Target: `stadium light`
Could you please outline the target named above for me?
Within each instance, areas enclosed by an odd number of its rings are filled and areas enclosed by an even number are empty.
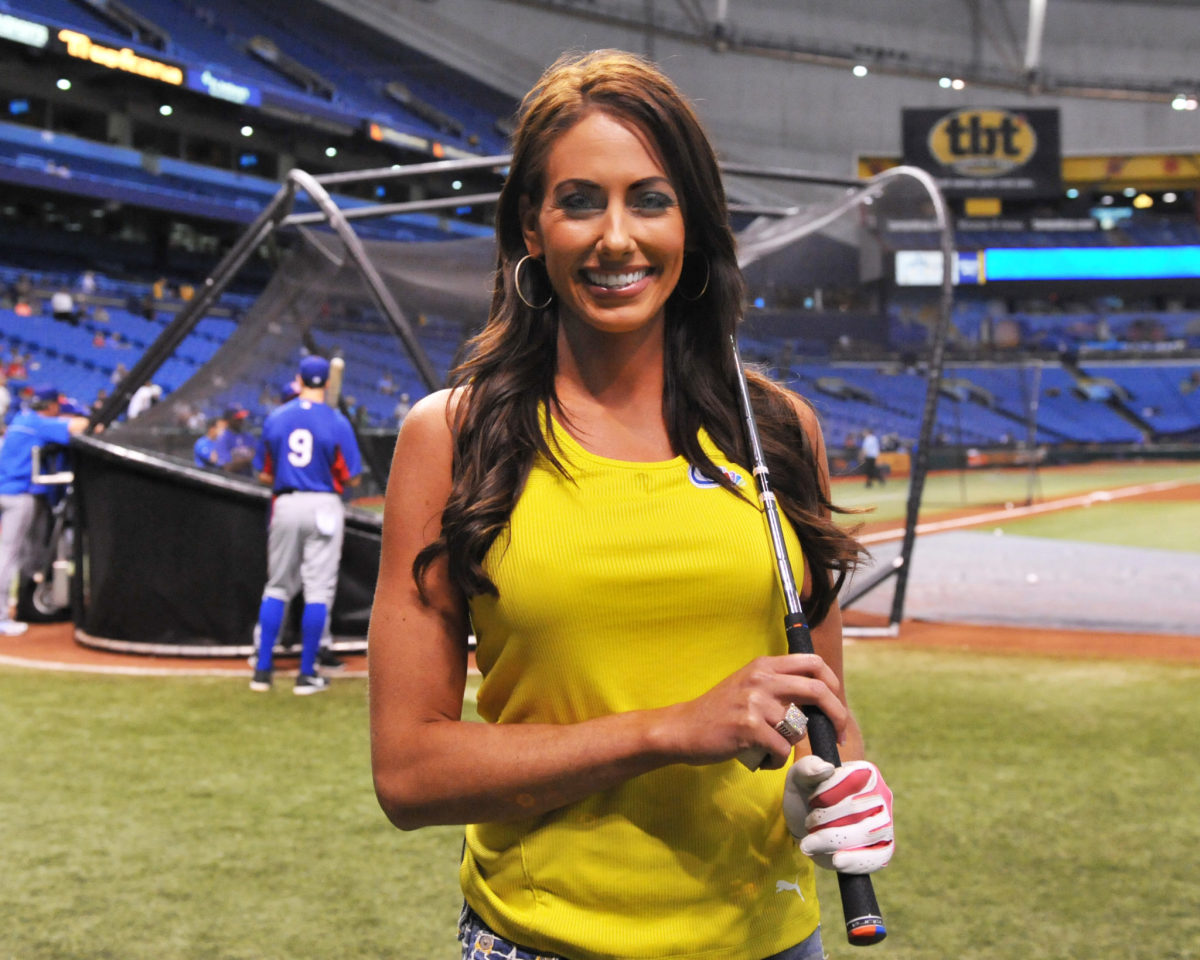
[[[1076,188],[1069,188],[1066,192],[1066,197],[1069,199],[1074,199],[1078,198],[1079,194],[1079,190]]]
[[[1175,203],[1178,198],[1174,192],[1165,192],[1162,197],[1162,201],[1167,204]]]
[[[463,185],[462,181],[457,179],[451,182],[451,187],[453,190],[458,191],[462,189]]]
[[[60,78],[55,82],[58,89],[65,92],[70,90],[72,86],[71,81],[66,78]]]
[[[954,78],[951,82],[952,89],[957,90],[961,90],[965,88],[966,84],[964,80],[960,78]]]
[[[952,78],[944,76],[939,79],[938,83],[939,87],[945,89],[949,89],[952,85]]]
[[[159,112],[161,116],[167,117],[173,115],[173,107],[168,104],[164,104],[159,107]]]
[[[1138,209],[1147,209],[1153,206],[1154,201],[1148,194],[1140,193],[1133,198],[1132,205]]]
[[[852,72],[855,77],[861,78],[867,76],[869,72],[868,67],[862,64],[857,64],[852,68]]]
[[[338,152],[336,147],[330,146],[325,149],[325,156],[328,158],[332,158],[336,157]]]
[[[240,130],[242,137],[250,137],[253,135],[254,131],[253,127],[249,125],[243,125]]]

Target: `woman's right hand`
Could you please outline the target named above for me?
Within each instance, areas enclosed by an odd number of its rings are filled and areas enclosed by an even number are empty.
[[[818,707],[831,719],[841,741],[851,717],[842,697],[842,686],[835,672],[815,653],[758,657],[700,696],[668,708],[665,732],[669,752],[678,757],[678,762],[700,765],[724,761],[745,753],[766,753],[762,768],[778,769],[788,761],[794,745],[775,729],[790,705]]]

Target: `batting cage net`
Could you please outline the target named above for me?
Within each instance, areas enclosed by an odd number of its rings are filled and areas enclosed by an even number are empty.
[[[869,430],[880,440],[879,471],[891,475],[904,500],[904,532],[892,549],[873,553],[844,586],[839,599],[848,608],[870,593],[873,611],[886,610],[886,625],[846,627],[848,635],[898,632],[925,478],[935,442],[946,344],[951,334],[953,235],[941,192],[924,171],[897,166],[865,181],[839,181],[798,172],[742,170],[794,197],[794,207],[776,215],[761,215],[739,232],[739,256],[749,284],[749,303],[739,339],[744,360],[757,361],[811,402],[821,422],[834,478],[863,475],[860,441]],[[866,387],[861,373],[850,379],[843,375],[849,364],[869,372],[877,387]],[[844,502],[843,489],[835,483],[833,501]]]
[[[286,196],[262,215],[205,285],[197,301],[162,331],[95,419],[109,427],[76,443],[78,528],[73,611],[81,643],[187,656],[249,651],[266,569],[265,542],[270,493],[253,478],[248,461],[264,419],[284,398],[302,357],[311,354],[343,359],[344,373],[337,402],[355,427],[364,459],[364,482],[347,496],[347,537],[332,623],[336,648],[361,650],[378,566],[380,507],[398,423],[415,400],[443,384],[466,338],[485,320],[496,264],[491,236],[429,242],[364,240],[329,202],[323,205],[329,226],[300,228],[289,224]],[[911,289],[888,324],[895,223],[925,222],[928,253],[949,259],[950,241],[940,194],[924,173],[901,167],[864,182],[784,170],[730,167],[725,172],[750,296],[740,339],[744,360],[767,368],[813,401],[834,453],[840,437],[887,414],[887,398],[863,398],[841,391],[822,367],[861,349],[881,353],[902,334],[920,357],[921,394],[901,400],[903,442],[910,452],[909,527],[914,527],[924,468],[920,433],[934,417],[949,305],[949,279]],[[210,310],[251,250],[277,231],[286,231],[286,251],[265,290],[229,317]],[[873,576],[880,583],[895,576],[894,621],[899,622],[905,571],[903,561]],[[211,428],[227,453],[211,463],[198,460],[197,444]],[[291,187],[320,194],[319,180],[293,170]]]
[[[230,432],[244,434],[249,446],[266,416],[289,396],[300,359],[311,354],[344,360],[344,374],[338,402],[358,430],[366,467],[363,484],[354,492],[355,499],[376,498],[384,491],[390,440],[409,405],[428,391],[414,360],[375,301],[362,274],[335,233],[302,227],[266,289],[236,320],[204,319],[147,383],[154,403],[118,419],[105,437],[113,442],[192,463],[195,441],[215,422],[222,419]],[[495,248],[490,238],[442,242],[362,241],[369,258],[400,306],[441,383],[468,333],[485,318]],[[171,369],[189,374],[177,387],[169,383]],[[248,464],[225,472],[249,476]]]

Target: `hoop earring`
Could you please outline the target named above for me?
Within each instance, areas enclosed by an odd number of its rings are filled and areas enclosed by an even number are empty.
[[[710,280],[710,262],[706,254],[699,254],[704,258],[705,268],[705,273],[703,285],[697,294],[693,296],[689,296],[680,291],[680,296],[684,299],[690,302],[697,302],[703,297],[708,288]]]
[[[533,304],[526,298],[522,290],[521,281],[521,268],[527,261],[536,259],[531,254],[527,254],[517,262],[514,271],[514,285],[518,297],[530,310],[542,310],[549,306],[554,300],[554,294],[552,289],[545,302],[539,304]]]

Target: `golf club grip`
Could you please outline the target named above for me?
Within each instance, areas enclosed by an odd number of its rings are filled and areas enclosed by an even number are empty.
[[[876,943],[887,937],[886,929],[869,874],[837,874],[848,941],[851,945],[862,946]],[[803,708],[808,720],[807,734],[813,754],[837,766],[841,765],[836,730],[832,722],[823,711],[812,705]],[[802,614],[788,615],[785,621],[788,648],[790,653],[812,653],[813,649],[809,630]]]

